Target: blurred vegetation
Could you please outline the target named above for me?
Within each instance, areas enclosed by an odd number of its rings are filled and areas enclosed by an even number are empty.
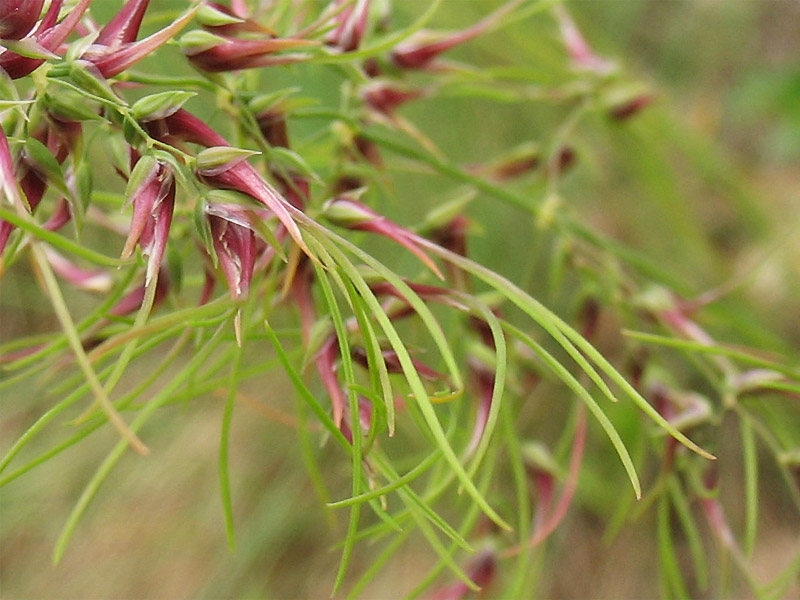
[[[647,278],[689,299],[720,288],[727,291],[700,312],[704,328],[721,344],[758,348],[759,356],[796,365],[799,354],[800,224],[800,39],[796,34],[799,3],[630,0],[623,2],[567,2],[567,7],[596,52],[621,64],[626,77],[655,95],[654,103],[627,121],[615,122],[600,110],[577,115],[575,106],[520,98],[492,81],[492,72],[539,90],[568,84],[573,79],[554,18],[546,10],[456,48],[447,57],[483,68],[483,76],[448,84],[437,96],[402,106],[401,115],[421,129],[454,164],[482,164],[511,147],[532,142],[549,149],[568,142],[576,163],[557,180],[558,207],[620,247],[620,263],[600,252],[558,273],[559,253],[586,241],[538,224],[530,214],[481,192],[469,205],[471,256],[520,285],[572,323],[589,297],[603,305],[594,344],[617,365],[634,359],[618,329],[636,326],[641,316],[619,296],[609,274]],[[52,547],[81,490],[118,435],[104,427],[64,454],[0,488],[0,597],[15,598],[328,598],[339,561],[338,544],[347,526],[345,514],[324,508],[305,469],[294,390],[280,369],[272,381],[244,381],[239,391],[230,437],[231,484],[237,535],[236,552],[229,551],[218,489],[217,456],[225,389],[175,399],[146,432],[151,457],[124,456],[100,491],[60,564],[52,566]],[[660,554],[654,536],[664,510],[648,491],[659,485],[658,472],[643,472],[645,499],[636,505],[621,466],[600,429],[592,425],[576,501],[544,552],[532,553],[525,598],[641,598],[673,595],[655,573]],[[760,502],[757,535],[747,557],[758,582],[768,583],[797,558],[800,527],[795,495],[759,441]],[[387,216],[403,224],[414,224],[455,187],[446,177],[420,169],[404,157],[391,157],[384,186]],[[58,327],[29,268],[5,272],[0,283],[0,342]],[[715,430],[699,432],[698,444],[711,443],[718,457],[719,497],[737,534],[747,527],[740,421],[722,410]],[[404,598],[437,561],[425,541],[412,536],[358,597]],[[525,438],[556,446],[573,421],[554,382],[543,382],[535,403],[521,408],[516,421]],[[0,448],[4,451],[52,402],[30,382],[1,390]],[[771,428],[783,448],[797,448],[800,432],[797,398],[776,392],[745,399],[743,405]],[[273,90],[295,85],[325,106],[337,107],[343,79],[319,64],[274,68]],[[661,359],[664,380],[713,397],[715,390],[678,350],[641,344]],[[442,29],[463,29],[501,3],[491,0],[446,0],[430,25]],[[629,403],[606,409],[634,456],[645,451],[649,429]],[[333,500],[350,496],[348,465],[325,450],[312,448]],[[298,152],[319,168],[313,153],[320,123],[299,118],[288,123]],[[700,592],[694,575],[691,597],[743,597],[751,592],[738,576],[723,577]],[[700,525],[711,571],[727,575],[736,570],[705,524]],[[540,201],[553,192],[545,178],[537,175],[503,185]],[[347,583],[352,585],[381,551],[357,544]],[[394,1],[392,19],[407,24],[430,4],[424,0]],[[673,518],[680,567],[692,572],[693,551]],[[18,458],[22,465],[54,446],[47,435],[31,443]],[[224,132],[226,116],[193,101],[188,105]],[[248,345],[249,360],[274,356],[267,341]],[[100,21],[120,3],[98,1],[92,9]],[[141,67],[176,75],[173,65],[154,61]],[[419,432],[385,442],[387,455]],[[90,311],[93,302],[76,293],[70,304]],[[462,513],[468,501],[441,509],[443,516]],[[159,364],[155,356],[135,366],[146,374]],[[799,594],[796,567],[784,595]],[[122,380],[122,392],[134,386],[136,370]],[[182,1],[153,0],[153,5],[183,7]],[[510,466],[499,464],[498,471],[511,479]],[[381,257],[381,244],[364,245]],[[412,264],[414,259],[397,256],[399,265]],[[163,24],[145,21],[148,31]]]

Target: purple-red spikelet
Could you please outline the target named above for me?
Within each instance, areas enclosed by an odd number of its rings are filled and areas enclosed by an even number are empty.
[[[130,257],[137,242],[148,257],[146,280],[147,285],[157,275],[164,255],[169,234],[175,202],[176,186],[175,179],[171,169],[163,163],[152,161],[152,165],[144,176],[140,184],[133,192],[130,199],[133,205],[133,214],[130,230],[122,252],[122,258]]]
[[[46,14],[35,31],[22,38],[23,40],[28,39],[43,51],[52,53],[56,51],[73,30],[92,0],[80,0],[77,4],[61,22],[56,24],[63,0],[53,0]],[[0,54],[0,66],[12,80],[26,76],[45,62],[45,58],[34,58],[23,56],[10,51]],[[30,18],[29,13],[22,15],[15,13],[26,22]],[[31,7],[35,8],[36,1],[31,1]],[[21,31],[23,26],[21,23],[17,32]]]
[[[29,33],[38,19],[44,4],[44,0],[3,0],[0,4],[0,38],[14,40],[19,40]]]

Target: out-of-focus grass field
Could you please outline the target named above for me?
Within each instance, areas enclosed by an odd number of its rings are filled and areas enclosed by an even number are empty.
[[[797,225],[800,221],[800,3],[788,1],[622,0],[567,3],[576,20],[597,51],[618,61],[659,95],[655,104],[632,121],[612,127],[591,122],[574,137],[579,162],[563,183],[562,194],[584,221],[643,252],[696,292],[715,287],[761,263],[753,280],[730,302],[751,307],[755,317],[737,327],[741,341],[800,350],[800,237]],[[313,492],[301,462],[295,429],[293,391],[279,369],[273,382],[245,384],[234,416],[230,457],[237,536],[236,553],[228,550],[218,492],[217,454],[224,393],[170,406],[145,435],[152,454],[145,460],[130,453],[108,478],[80,526],[61,564],[54,568],[50,558],[57,535],[90,474],[117,438],[115,432],[104,428],[66,453],[0,489],[0,598],[83,598],[328,598],[339,557],[334,545],[346,527],[345,514],[327,514]],[[652,520],[643,517],[610,545],[602,543],[603,524],[589,510],[572,512],[557,535],[563,561],[546,569],[548,598],[644,598],[658,595]],[[422,128],[457,163],[478,162],[518,143],[550,135],[561,113],[537,103],[499,103],[451,96],[404,107],[402,114]],[[480,197],[471,210],[482,231],[473,242],[476,258],[514,280],[526,278],[534,295],[545,293],[525,259],[533,224],[511,208]],[[546,79],[564,58],[552,17],[542,14],[454,50],[451,56],[486,64],[517,64],[513,52],[523,47],[542,62],[524,65]],[[28,274],[8,273],[0,285],[0,339],[56,326],[48,306]],[[766,494],[754,561],[759,575],[774,575],[786,553],[796,548],[800,528],[784,496]],[[421,543],[407,546],[363,594],[365,598],[401,598],[425,571],[431,552]],[[2,392],[1,400],[19,407],[15,416],[0,423],[0,449],[4,450],[51,402],[29,386]],[[433,25],[450,29],[468,25],[496,2],[447,0]],[[275,75],[278,81],[313,87],[324,97],[331,82],[302,66]],[[348,496],[348,465],[324,457],[320,458],[335,498]],[[416,200],[388,215],[413,224],[429,206]],[[399,174],[392,186],[397,198],[414,198],[415,177]],[[370,566],[371,551],[358,546],[351,568],[354,574]],[[402,20],[424,8],[425,2],[396,1]],[[46,447],[40,440],[24,453],[31,458]],[[724,338],[731,328],[722,321],[712,331]],[[105,0],[96,12],[110,11],[117,1]],[[292,124],[294,134],[302,141],[304,124]]]

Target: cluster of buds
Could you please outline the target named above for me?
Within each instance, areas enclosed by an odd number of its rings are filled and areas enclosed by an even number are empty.
[[[138,242],[144,254],[148,256],[148,262],[145,279],[146,285],[157,275],[166,249],[175,202],[176,188],[175,177],[169,165],[148,155],[139,159],[131,174],[128,184],[129,191],[126,195],[133,204],[133,214],[130,229],[122,251],[122,258],[129,258]]]
[[[5,42],[7,50],[0,55],[0,66],[11,79],[18,79],[31,73],[48,59],[59,57],[55,53],[73,30],[90,4],[92,0],[80,0],[77,4],[62,21],[57,22],[64,0],[52,0],[48,10],[35,29],[32,29],[38,20],[44,3],[43,0],[9,0],[0,5],[0,31],[5,40],[16,40],[16,43]]]
[[[252,112],[264,140],[273,148],[290,149],[290,140],[287,122],[287,113],[291,103],[283,97],[275,98],[273,94],[254,98],[249,103],[249,107]],[[282,164],[279,168],[271,167],[271,174],[284,198],[293,206],[303,212],[310,197],[310,182],[308,173],[301,172],[295,167],[286,167]]]
[[[207,212],[215,254],[226,279],[231,296],[235,299],[242,299],[247,297],[254,270],[256,258],[256,239],[253,229],[240,223],[235,220],[236,213],[231,206],[213,205],[213,210]],[[241,312],[237,312],[235,330],[238,344],[241,345]]]
[[[61,165],[80,143],[82,130],[80,123],[50,117],[33,129],[27,149],[20,153],[16,172],[13,165],[14,161],[4,134],[1,148],[6,173],[5,178],[8,188],[5,195],[9,198],[16,198],[30,212],[36,211],[49,185],[54,182],[61,193],[72,196],[76,195],[74,188],[76,181],[76,174],[71,169],[65,178],[52,164]],[[69,218],[66,200],[62,197],[57,209],[49,221],[43,226],[47,229],[54,230],[64,225]],[[14,228],[10,223],[0,219],[0,255],[2,253]]]
[[[388,117],[393,116],[396,108],[406,103],[424,96],[425,92],[420,89],[402,87],[396,84],[375,79],[366,84],[361,91],[361,95],[365,105],[371,110]]]
[[[254,152],[234,148],[222,137],[201,120],[182,108],[177,109],[145,123],[146,129],[153,137],[171,145],[196,144],[206,148],[196,156],[196,174],[198,179],[213,189],[229,191],[239,195],[252,205],[246,206],[225,202],[210,203],[205,210],[211,230],[213,245],[232,294],[236,298],[246,297],[254,270],[254,265],[258,255],[264,248],[264,243],[259,246],[255,233],[261,234],[269,244],[274,241],[263,225],[270,214],[276,217],[282,228],[274,234],[279,241],[287,233],[304,251],[309,252],[291,213],[296,207],[267,181],[246,159]]]
[[[4,33],[3,37],[17,42],[5,44],[8,48],[0,57],[0,66],[13,80],[29,74],[49,59],[61,58],[56,53],[62,44],[73,31],[79,29],[79,22],[93,0],[79,0],[62,21],[57,22],[64,0],[53,0],[37,28],[30,31],[38,19],[44,0],[11,0],[3,4],[0,14],[0,28]],[[125,70],[168,41],[192,19],[199,8],[192,9],[162,30],[140,41],[135,41],[145,12],[150,0],[129,0],[111,21],[99,31],[93,43],[85,49],[79,60],[73,60],[72,71],[89,70],[87,77],[95,78],[94,85]]]
[[[81,57],[83,61],[93,66],[102,78],[109,78],[118,75],[149,55],[170,40],[185,27],[195,15],[199,7],[192,8],[165,28],[141,40],[136,41],[141,22],[150,0],[130,0],[109,24],[101,30],[96,40]]]
[[[260,57],[280,49],[313,43],[303,40],[276,40],[267,30],[245,16],[243,3],[235,1],[231,9],[214,3],[194,6],[165,28],[141,40],[135,41],[150,0],[128,0],[117,14],[102,29],[82,19],[92,0],[82,0],[59,22],[63,0],[54,0],[39,22],[43,2],[6,2],[0,9],[0,27],[6,49],[0,56],[0,67],[12,78],[24,77],[47,60],[59,59],[63,41],[74,31],[86,36],[87,43],[79,44],[60,73],[89,89],[94,95],[118,104],[111,79],[174,37],[196,15],[207,28],[223,35],[255,33],[263,38],[226,40],[198,52],[188,51],[197,67],[216,70],[224,63],[240,68],[257,65]],[[206,148],[197,155],[195,174],[199,180],[215,190],[228,190],[246,197],[253,207],[223,201],[208,203],[204,211],[210,244],[234,299],[247,297],[257,257],[288,235],[305,251],[309,252],[289,211],[304,207],[309,192],[307,181],[299,176],[278,177],[281,192],[265,180],[245,159],[251,154],[231,147],[228,141],[180,106],[193,94],[170,92],[149,97],[135,104],[130,113],[152,138],[180,150],[188,143]],[[29,212],[35,211],[49,186],[55,186],[62,195],[51,218],[43,226],[50,229],[61,227],[71,218],[72,206],[89,192],[73,189],[82,174],[74,172],[78,159],[65,163],[70,156],[81,157],[81,120],[98,117],[99,108],[68,105],[52,94],[42,106],[53,108],[43,121],[31,129],[32,142],[14,160],[4,132],[0,152],[4,195]],[[128,181],[126,197],[134,212],[121,255],[128,259],[138,245],[147,259],[145,287],[157,276],[164,257],[175,206],[176,186],[174,157],[149,153],[143,156],[130,147],[131,168],[117,168]],[[83,289],[99,289],[102,283],[96,272],[84,271],[50,248],[46,253],[56,272]],[[4,249],[15,226],[0,219],[0,253]],[[277,218],[279,226],[274,234],[268,229],[271,218]],[[284,132],[283,140],[272,136],[271,142],[289,144]],[[64,175],[50,167],[64,164]]]

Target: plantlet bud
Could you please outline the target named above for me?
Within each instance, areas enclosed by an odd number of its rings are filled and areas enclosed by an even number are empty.
[[[100,105],[94,101],[69,89],[59,89],[58,91],[48,92],[43,96],[43,102],[47,109],[48,113],[55,118],[64,121],[79,121],[102,120],[100,113]]]
[[[252,156],[260,154],[261,152],[227,146],[218,146],[205,149],[198,154],[196,158],[196,167],[199,174],[205,177],[213,177],[231,169],[243,161]]]
[[[202,6],[196,18],[204,28],[223,35],[233,35],[243,32],[247,32],[274,35],[273,31],[254,20],[246,17],[244,11],[239,12],[217,2],[206,2]]]
[[[359,229],[363,225],[381,217],[376,213],[359,202],[339,197],[335,199],[330,200],[323,205],[322,214],[332,223],[346,228]],[[353,191],[353,196],[360,196],[365,191],[365,187]]]
[[[210,72],[224,72],[294,62],[305,59],[306,55],[285,55],[277,57],[270,56],[279,51],[293,48],[317,45],[317,42],[299,39],[241,39],[220,36],[202,31],[196,31],[184,35],[179,42],[182,51],[196,68]]]
[[[487,177],[497,182],[504,182],[526,174],[536,169],[541,163],[542,158],[540,146],[532,141],[516,147],[499,157],[487,163],[469,167],[471,173]]]
[[[227,218],[206,212],[211,231],[213,245],[218,261],[226,280],[231,296],[236,300],[242,299],[248,296],[250,285],[253,275],[256,256],[256,239],[253,230]]]
[[[12,40],[4,40],[3,44],[8,52],[14,53],[26,58],[47,60],[48,59],[60,59],[58,55],[44,47],[34,38],[28,37],[18,41]]]
[[[116,104],[123,104],[121,98],[115,94],[110,85],[97,67],[91,62],[84,60],[78,60],[71,63],[69,70],[69,76],[78,87],[86,91],[99,98],[110,101]]]
[[[127,197],[133,202],[133,213],[131,227],[122,252],[122,258],[126,258],[132,254],[134,247],[138,242],[148,260],[145,285],[149,285],[153,278],[157,276],[165,251],[172,219],[176,190],[175,178],[170,167],[150,156],[144,156],[138,161],[131,174],[127,188]]]
[[[365,31],[370,7],[370,0],[356,0],[333,17],[333,22],[336,26],[326,37],[326,44],[337,48],[343,52],[349,52],[357,49]],[[337,0],[337,6],[341,6],[351,0]]]
[[[364,86],[361,91],[361,96],[367,106],[373,110],[386,115],[391,115],[397,107],[405,103],[424,96],[426,92],[422,90],[418,89],[401,88],[391,83],[383,81],[372,81]]]
[[[231,10],[223,5],[216,3],[207,3],[202,5],[197,14],[197,20],[202,26],[210,28],[220,28],[225,26],[245,23],[244,19],[233,14]]]
[[[365,159],[369,164],[377,168],[383,168],[384,164],[380,152],[378,145],[372,141],[360,135],[356,135],[353,139],[354,145],[359,155]]]
[[[655,96],[651,94],[640,94],[626,101],[611,107],[608,112],[609,116],[613,119],[619,121],[627,120],[634,116],[650,105],[655,101]]]
[[[426,69],[433,68],[435,59],[442,53],[476,37],[497,26],[502,18],[526,0],[512,0],[474,25],[459,32],[449,34],[427,31],[418,31],[407,40],[396,46],[392,53],[392,59],[396,66],[406,69]]]
[[[146,122],[159,119],[163,119],[175,113],[191,98],[197,95],[195,92],[180,91],[169,91],[146,96],[135,102],[131,108],[131,114],[133,118],[140,122]]]
[[[256,120],[265,140],[271,145],[269,146],[288,148],[289,144],[288,132],[285,114],[279,109],[274,107],[256,114]]]
[[[194,30],[182,35],[179,41],[179,45],[184,54],[191,55],[203,52],[216,46],[227,42],[228,38],[206,31],[198,30]]]
[[[553,10],[558,22],[564,44],[575,68],[595,73],[599,75],[609,75],[617,69],[617,65],[611,61],[595,54],[584,38],[574,21],[562,5],[556,5]]]

